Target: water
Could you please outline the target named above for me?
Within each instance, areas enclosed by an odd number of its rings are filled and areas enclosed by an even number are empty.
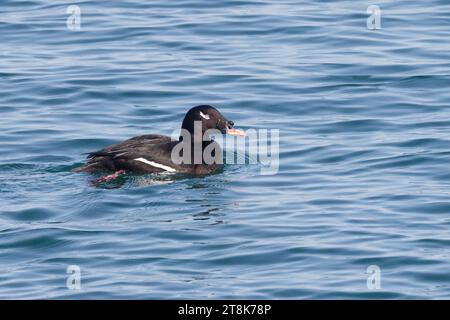
[[[448,164],[450,160],[450,6],[447,1],[281,1],[261,0],[107,1],[29,1],[3,0],[0,9],[0,298],[140,298],[260,298],[264,299],[403,298],[450,298],[450,205]],[[183,115],[192,106],[205,103],[215,105],[241,129],[280,129],[280,167],[277,175],[262,176],[257,165],[227,165],[222,173],[201,178],[128,177],[114,188],[93,187],[88,176],[69,172],[85,160],[83,154],[136,135],[147,133],[169,134],[180,126]],[[73,3],[81,7],[81,32],[66,29],[66,8]],[[367,30],[367,9],[372,3],[381,6],[381,30]],[[81,270],[81,290],[69,290],[66,285],[68,265],[78,265]],[[381,289],[368,286],[366,269],[373,264],[381,270]]]

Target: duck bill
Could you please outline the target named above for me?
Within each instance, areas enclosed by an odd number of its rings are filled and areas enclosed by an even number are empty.
[[[246,136],[245,132],[237,129],[231,128],[227,128],[226,130],[226,134],[230,135],[241,136]]]

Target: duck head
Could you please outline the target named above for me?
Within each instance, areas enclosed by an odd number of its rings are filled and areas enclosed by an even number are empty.
[[[214,129],[219,130],[223,134],[235,135],[240,136],[245,136],[244,132],[240,130],[234,129],[234,122],[225,118],[217,109],[209,105],[201,105],[192,108],[188,111],[183,121],[182,125],[182,129],[187,130],[193,138],[195,133],[195,125],[197,122],[197,126],[201,126],[201,131],[202,137],[207,130]]]

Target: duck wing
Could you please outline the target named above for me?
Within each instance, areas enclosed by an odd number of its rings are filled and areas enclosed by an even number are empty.
[[[145,150],[154,149],[156,145],[161,145],[167,143],[171,141],[170,137],[161,135],[149,134],[151,135],[145,135],[134,137],[124,141],[107,147],[98,151],[92,152],[87,155],[87,159],[93,159],[97,157],[106,157],[117,158],[122,155],[136,153],[132,151],[137,151],[137,149]]]
[[[108,171],[127,170],[138,173],[149,173],[167,171],[172,171],[171,162],[171,150],[176,142],[171,140],[169,136],[155,135],[152,134],[135,137],[107,147],[98,151],[92,152],[87,155],[89,161],[84,165],[73,170],[76,172],[101,172]]]

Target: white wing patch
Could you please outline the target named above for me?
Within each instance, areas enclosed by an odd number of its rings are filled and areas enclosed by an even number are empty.
[[[208,115],[206,115],[200,111],[200,116],[205,119],[208,120],[210,119],[210,116]]]
[[[133,159],[136,161],[139,161],[147,164],[154,167],[162,169],[169,172],[176,172],[176,169],[173,168],[159,163],[153,162],[155,161],[150,161],[144,158],[140,157],[140,158]]]

